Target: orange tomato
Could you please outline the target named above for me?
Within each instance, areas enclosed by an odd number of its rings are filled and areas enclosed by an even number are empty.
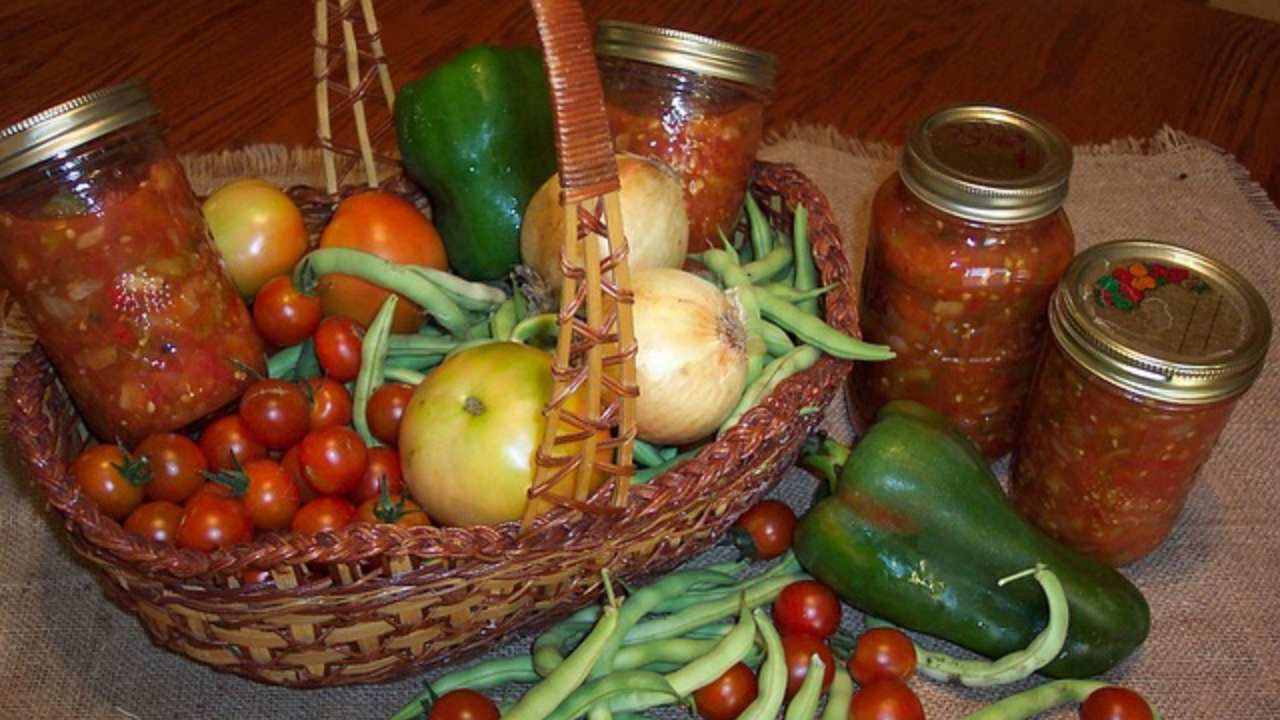
[[[447,269],[447,259],[442,241],[437,231],[415,206],[398,196],[387,192],[371,191],[351,196],[341,203],[323,232],[319,244],[321,248],[349,248],[371,253],[395,263],[421,265],[442,270]],[[345,315],[368,327],[389,293],[364,280],[343,274],[330,274],[320,278],[318,292],[325,315]],[[423,323],[422,309],[402,298],[395,311],[391,330],[397,333],[412,333]]]
[[[285,192],[263,180],[245,179],[232,182],[220,188],[205,201],[202,210],[214,242],[225,262],[229,273],[242,295],[252,297],[271,278],[288,273],[306,250],[307,234],[301,212]]]

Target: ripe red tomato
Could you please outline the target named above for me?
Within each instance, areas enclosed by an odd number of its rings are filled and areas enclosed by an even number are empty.
[[[311,406],[301,388],[294,383],[276,379],[262,379],[251,384],[241,398],[239,405],[239,415],[253,438],[269,449],[284,450],[299,442],[309,429]]]
[[[310,484],[302,472],[299,461],[300,446],[296,445],[287,451],[281,460],[281,466],[297,486],[301,504],[306,504],[320,495]]]
[[[291,531],[307,535],[311,535],[324,531],[336,530],[345,526],[351,522],[355,513],[355,508],[346,500],[333,496],[321,496],[302,506],[294,516],[290,526]]]
[[[252,296],[271,278],[289,272],[306,250],[307,234],[300,210],[282,190],[262,180],[242,178],[218,189],[203,203],[202,210],[214,242],[223,258],[229,273],[243,296]]]
[[[786,699],[792,698],[799,689],[807,675],[811,655],[818,654],[824,664],[823,692],[828,689],[834,676],[835,662],[832,652],[822,640],[809,636],[782,636],[782,644],[788,668],[788,679],[786,693]]]
[[[253,527],[246,508],[238,501],[211,487],[210,483],[191,497],[187,502],[177,535],[178,546],[205,551],[251,541],[253,534]]]
[[[909,636],[899,630],[888,628],[875,628],[865,632],[858,638],[853,652],[848,659],[848,668],[851,675],[858,684],[864,685],[874,680],[886,678],[901,680],[905,682],[915,670],[917,665],[917,654],[913,643]]]
[[[357,377],[361,364],[363,327],[350,318],[343,316],[326,317],[316,329],[314,336],[315,352],[321,367],[329,377],[339,382],[353,381]]]
[[[1106,687],[1092,692],[1080,706],[1078,711],[1080,720],[1152,720],[1154,716],[1149,705],[1141,695],[1129,689],[1116,687]]]
[[[348,425],[352,419],[352,398],[344,385],[331,378],[322,377],[307,379],[307,391],[311,400],[310,429],[314,430],[327,427]]]
[[[205,457],[196,443],[185,436],[173,433],[159,433],[145,438],[136,449],[137,455],[147,460],[150,470],[150,480],[144,488],[147,499],[169,501],[173,503],[182,503],[204,483],[203,473],[207,468]]]
[[[124,524],[124,529],[128,532],[146,537],[156,542],[171,544],[175,542],[183,514],[183,507],[173,502],[161,500],[142,503],[130,514]]]
[[[402,383],[385,383],[373,392],[368,401],[366,416],[370,432],[380,441],[392,446],[397,445],[400,424],[406,407],[415,389]]]
[[[233,492],[241,501],[248,512],[254,527],[265,530],[280,530],[288,527],[300,504],[300,495],[297,485],[280,464],[271,460],[260,459],[247,462],[240,471],[230,471],[221,475],[233,486]]]
[[[239,576],[239,580],[241,587],[246,587],[272,581],[273,577],[269,570],[265,570],[253,568],[248,568],[240,572]]]
[[[304,294],[295,287],[287,274],[270,279],[253,298],[252,313],[255,325],[264,338],[277,347],[284,347],[301,343],[314,332],[322,317],[321,304],[317,297]]]
[[[381,491],[381,485],[385,481],[388,493],[392,495],[403,495],[403,474],[399,455],[394,449],[383,447],[368,448],[367,462],[365,470],[357,484],[350,494],[353,501],[359,503],[371,498],[377,498]]]
[[[841,616],[841,604],[834,592],[818,581],[805,580],[792,583],[783,589],[775,601],[773,608],[773,618],[781,635],[806,635],[824,640],[839,628]]]
[[[366,468],[368,455],[366,446],[358,434],[346,427],[332,427],[310,432],[302,440],[299,450],[299,465],[304,476],[313,488],[320,494],[345,495],[355,488]]]
[[[239,415],[228,415],[214,421],[205,427],[200,436],[198,444],[207,462],[209,469],[214,472],[233,468],[236,462],[242,465],[248,461],[266,457],[266,448],[255,439]]]
[[[148,476],[145,464],[129,456],[118,445],[100,444],[85,449],[71,464],[70,472],[82,492],[97,504],[102,513],[118,521],[124,520],[144,500],[144,489]]]
[[[706,720],[735,720],[756,699],[758,692],[757,677],[746,664],[739,662],[711,683],[695,691],[693,695],[698,715]]]
[[[757,560],[770,559],[781,555],[790,547],[797,521],[794,511],[784,503],[776,500],[765,500],[752,507],[735,522],[732,537],[742,555]]]
[[[430,520],[418,504],[402,495],[389,494],[385,497],[379,496],[366,499],[358,507],[352,522],[363,522],[373,524],[391,524],[401,527],[409,527],[431,525]]]
[[[391,193],[372,191],[354,195],[341,202],[322,234],[319,244],[320,248],[343,247],[369,252],[395,263],[420,265],[442,270],[447,269],[447,261],[442,240],[429,220],[411,203]],[[317,290],[326,315],[346,315],[367,326],[390,293],[364,280],[341,274],[321,276]],[[393,315],[392,331],[399,333],[413,332],[422,324],[422,310],[402,296]]]
[[[464,688],[451,691],[439,697],[432,706],[426,720],[497,720],[500,716],[498,707],[486,696],[476,691]]]
[[[925,716],[922,704],[916,695],[907,685],[896,679],[881,679],[862,686],[854,695],[850,703],[850,720],[924,720]]]

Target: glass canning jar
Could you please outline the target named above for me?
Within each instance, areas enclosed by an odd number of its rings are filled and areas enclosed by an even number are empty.
[[[152,433],[177,429],[237,399],[253,371],[264,372],[264,346],[213,245],[182,168],[162,139],[158,113],[141,84],[127,83],[81,96],[0,131],[0,279],[20,304],[90,430],[102,440],[133,444]]]
[[[1261,372],[1270,340],[1271,316],[1261,296],[1242,276],[1216,260],[1177,246],[1147,241],[1116,241],[1087,249],[1073,262],[1049,309],[1052,337],[1038,370],[1012,472],[1011,496],[1018,510],[1052,536],[1106,563],[1122,566],[1151,552],[1170,534],[1201,466],[1206,462],[1236,403]]]
[[[1075,252],[1073,232],[1062,207],[1073,157],[1067,141],[1044,122],[1001,107],[960,105],[928,116],[911,134],[897,173],[885,180],[874,197],[865,266],[862,275],[860,319],[864,339],[890,345],[897,357],[884,363],[860,363],[850,378],[849,405],[856,424],[865,428],[881,405],[897,398],[919,401],[946,415],[972,438],[990,458],[1012,450],[1018,420],[1046,331],[1045,313],[1049,298]]]
[[[689,222],[689,252],[721,246],[721,235],[732,238],[739,218],[756,152],[762,139],[764,108],[772,90],[777,60],[768,53],[680,31],[616,21],[600,22],[596,38],[596,51],[605,96],[606,110],[617,151],[639,154],[668,164],[681,179]]]

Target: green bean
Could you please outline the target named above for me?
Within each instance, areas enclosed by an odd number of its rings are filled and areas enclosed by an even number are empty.
[[[503,717],[507,720],[541,720],[546,717],[577,689],[590,673],[607,645],[617,626],[619,611],[611,606],[606,606],[598,623],[573,653],[569,656],[545,678],[526,693]]]
[[[807,300],[815,300],[839,287],[839,283],[833,283],[819,288],[815,288],[802,291],[789,284],[776,282],[760,286],[765,290],[777,297],[793,304],[797,304]]]
[[[398,298],[396,294],[389,294],[371,322],[362,341],[361,350],[361,365],[357,376],[353,395],[352,416],[354,427],[369,447],[381,446],[383,444],[373,436],[369,428],[367,418],[367,404],[376,384],[381,384],[384,380],[383,368],[387,347],[387,339]]]
[[[833,356],[845,359],[880,361],[891,359],[896,356],[888,346],[869,344],[845,334],[812,315],[762,289],[755,288],[754,292],[762,315],[794,334],[803,342],[814,346]]]
[[[838,663],[827,696],[827,703],[820,720],[848,720],[848,711],[853,692],[853,681],[848,671]]]
[[[492,338],[496,340],[509,340],[512,332],[518,322],[516,296],[513,296],[502,303],[490,317],[490,333]]]
[[[426,378],[426,374],[408,368],[392,367],[383,367],[383,376],[385,381],[402,383],[415,387],[421,384]]]
[[[786,709],[784,720],[812,720],[816,712],[821,695],[826,666],[817,654],[812,654],[810,659],[806,675],[800,687]]]
[[[557,315],[553,313],[544,313],[528,317],[516,324],[509,337],[511,341],[527,344],[546,349],[554,347],[559,330]]]
[[[740,319],[746,332],[745,347],[748,363],[747,380],[748,384],[758,378],[764,367],[767,351],[767,344],[763,337],[760,311],[750,287],[732,287],[725,291],[725,296],[738,308]]]
[[[756,259],[763,258],[772,248],[771,226],[756,202],[750,190],[746,193],[745,203],[749,219],[753,252]]]
[[[299,261],[294,270],[293,279],[295,286],[304,292],[313,293],[320,277],[330,273],[341,273],[355,276],[386,289],[400,294],[429,312],[435,321],[455,336],[462,336],[471,324],[470,316],[437,285],[408,266],[393,263],[373,254],[346,248],[325,248],[310,252]]]
[[[1091,694],[1100,689],[1114,686],[1105,682],[1089,680],[1056,680],[1004,698],[975,712],[966,716],[961,720],[1026,720],[1068,702],[1083,702]],[[1161,720],[1161,715],[1151,703],[1147,701],[1154,720]]]
[[[650,671],[631,670],[615,672],[584,686],[577,688],[553,709],[548,708],[548,712],[538,716],[539,720],[572,720],[579,717],[597,704],[607,702],[611,708],[621,699],[620,705],[635,704],[638,697],[640,703],[662,704],[677,701],[681,698],[674,690],[664,676]],[[514,715],[514,706],[511,713],[502,713],[503,720],[519,720],[520,716]]]
[[[613,720],[614,716],[606,703],[598,703],[591,707],[587,714],[587,720]]]
[[[275,379],[284,378],[291,378],[303,348],[302,343],[284,348],[269,357],[267,361],[267,377]]]
[[[465,330],[463,337],[463,341],[482,340],[494,340],[491,334],[490,325],[488,321],[481,320],[473,323]]]
[[[634,459],[637,466],[652,467],[661,465],[668,460],[662,456],[662,449],[642,440],[636,439],[633,447]]]
[[[784,245],[777,245],[765,255],[749,263],[742,265],[742,270],[753,284],[764,282],[772,279],[790,268],[792,261],[792,250]]]
[[[708,653],[666,676],[674,689],[682,696],[688,695],[709,684],[727,671],[746,656],[754,644],[755,626],[749,609],[743,604],[740,609],[738,623]]]
[[[758,697],[739,716],[739,720],[774,720],[782,708],[788,676],[788,668],[780,638],[766,612],[757,609],[754,614],[757,627],[765,642],[766,650],[765,659],[759,673]]]
[[[631,484],[636,485],[641,485],[646,484],[654,478],[664,473],[685,460],[694,456],[699,452],[700,448],[695,448],[678,454],[670,459],[664,460],[662,464],[655,466],[638,470],[631,479]]]
[[[387,337],[386,343],[388,356],[395,357],[427,356],[444,355],[456,348],[461,343],[458,339],[450,337],[436,337],[419,334],[392,334]]]
[[[793,285],[797,291],[807,291],[816,287],[818,276],[812,254],[812,250],[808,237],[808,214],[805,206],[801,205],[795,209],[793,238],[795,259],[795,273]],[[807,299],[799,302],[798,306],[803,310],[815,316],[819,313],[817,299]]]
[[[403,369],[424,372],[438,366],[444,359],[446,355],[428,355],[388,356],[384,363],[384,373],[391,369]]]
[[[490,285],[469,281],[455,275],[436,269],[423,266],[407,266],[414,273],[433,283],[460,307],[466,310],[488,314],[508,299],[506,293]]]
[[[776,325],[767,321],[761,321],[761,335],[768,353],[775,357],[780,357],[795,349],[795,344],[787,333]]]
[[[779,385],[788,378],[813,366],[822,355],[817,349],[809,345],[801,345],[773,361],[768,365],[757,379],[744,392],[737,405],[721,425],[719,432],[722,433],[737,424],[744,414],[754,407],[772,392]]]
[[[446,354],[445,360],[473,348],[491,344],[499,341],[489,338],[478,338],[465,340],[457,345],[453,350]]]
[[[627,642],[639,642],[660,638],[679,637],[690,631],[732,614],[739,608],[740,597],[730,596],[688,608],[679,612],[638,624],[628,633]],[[748,583],[744,589],[743,598],[747,607],[754,608],[772,601],[789,584],[808,576],[799,574],[771,578],[762,583]]]
[[[431,699],[457,689],[483,690],[513,683],[531,683],[538,680],[538,676],[533,670],[530,657],[526,655],[504,658],[497,658],[446,674],[428,684],[407,703],[391,716],[391,720],[413,720],[427,713]]]

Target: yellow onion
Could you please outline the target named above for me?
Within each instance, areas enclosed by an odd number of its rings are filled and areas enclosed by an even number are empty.
[[[739,306],[714,285],[700,277],[678,269],[659,268],[639,271],[633,275],[635,333],[638,349],[636,361],[639,396],[637,400],[638,437],[647,441],[668,446],[693,442],[713,433],[739,402],[747,382],[746,332]]]
[[[621,188],[620,197],[624,228],[629,246],[629,266],[633,271],[653,267],[681,267],[686,256],[688,241],[688,221],[681,189],[677,180],[664,166],[643,157],[618,153],[617,158]],[[535,271],[553,289],[559,289],[564,281],[559,262],[564,232],[564,212],[560,205],[560,186],[558,175],[553,175],[535,194],[526,210],[521,227],[521,255],[523,263]],[[602,254],[608,250],[604,238],[597,236]]]

